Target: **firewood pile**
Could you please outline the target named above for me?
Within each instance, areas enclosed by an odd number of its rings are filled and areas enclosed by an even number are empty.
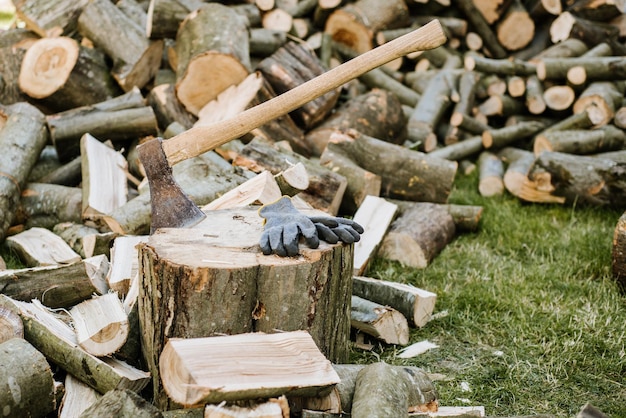
[[[480,194],[491,197],[507,192],[527,202],[626,206],[626,119],[626,4],[616,0],[272,0],[208,2],[197,0],[91,0],[69,1],[15,0],[18,25],[0,33],[0,242],[20,257],[25,269],[0,271],[0,364],[11,364],[23,396],[0,393],[0,404],[10,405],[9,416],[44,416],[59,409],[60,416],[106,415],[117,408],[132,408],[140,416],[179,406],[194,406],[206,417],[243,417],[255,410],[278,418],[300,410],[303,416],[335,416],[342,411],[361,416],[423,414],[439,409],[436,391],[423,371],[383,365],[356,369],[339,364],[345,348],[323,343],[312,313],[307,317],[314,342],[294,325],[268,327],[287,331],[279,341],[246,326],[233,333],[232,324],[211,327],[211,334],[239,334],[223,345],[247,347],[255,343],[293,368],[311,367],[312,372],[289,377],[259,362],[248,363],[276,385],[241,388],[227,377],[198,373],[234,361],[235,350],[223,349],[220,341],[178,331],[156,303],[146,311],[148,280],[141,280],[148,258],[164,257],[150,247],[151,201],[137,146],[154,137],[172,138],[197,126],[212,126],[296,87],[350,59],[438,19],[449,38],[443,46],[398,58],[220,147],[172,166],[175,180],[202,210],[217,212],[270,203],[287,194],[300,209],[351,217],[366,229],[352,250],[331,257],[351,257],[347,301],[334,300],[309,270],[312,292],[326,295],[337,313],[346,301],[352,306],[346,325],[366,348],[363,333],[387,344],[408,345],[409,327],[425,327],[433,312],[436,295],[425,290],[365,277],[370,259],[381,257],[424,269],[458,233],[478,230],[483,208],[448,203],[456,175],[478,169]],[[626,220],[616,228],[615,277],[626,284],[624,254]],[[195,276],[189,295],[239,261],[232,252],[207,274]],[[274,306],[257,303],[247,315],[260,322]],[[304,360],[279,351],[285,342],[311,354]],[[377,382],[398,398],[381,402],[370,382]],[[202,368],[192,360],[214,352],[214,359]],[[186,239],[184,234],[160,241],[174,246]],[[258,398],[272,399],[263,403],[222,403]],[[179,292],[168,303],[173,306],[189,297]],[[201,230],[193,239],[213,239],[211,233]],[[190,315],[188,326],[210,320]],[[158,365],[161,351],[169,356],[167,364]],[[316,310],[308,298],[301,306]],[[154,391],[144,396],[151,382]]]

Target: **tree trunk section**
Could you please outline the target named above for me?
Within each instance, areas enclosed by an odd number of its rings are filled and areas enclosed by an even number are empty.
[[[189,14],[181,24],[176,37],[175,51],[176,57],[176,96],[190,113],[197,115],[204,105],[214,99],[229,86],[238,84],[245,79],[251,66],[249,55],[249,39],[245,19],[233,10],[221,4],[209,3]],[[205,83],[208,78],[212,83]]]
[[[408,417],[409,403],[410,381],[408,375],[385,363],[378,362],[366,366],[357,374],[352,405],[351,418],[367,418]]]
[[[15,2],[16,13],[20,20],[24,21],[27,28],[38,34],[42,38],[57,36],[73,32],[76,28],[76,20],[84,7],[88,4],[88,0],[60,0],[52,3],[44,0],[20,0]]]
[[[254,331],[273,332],[277,330],[308,330],[323,353],[332,361],[345,362],[348,354],[349,312],[352,278],[353,246],[321,244],[316,251],[300,246],[301,257],[291,258],[262,255],[258,246],[259,238],[262,231],[262,220],[253,207],[229,210],[208,212],[207,219],[192,229],[167,229],[151,237],[140,249],[140,322],[142,330],[142,349],[155,383],[154,395],[158,405],[168,405],[159,382],[158,357],[167,339],[203,337],[219,334],[240,334]],[[180,238],[184,235],[184,242],[193,244],[181,244]]]

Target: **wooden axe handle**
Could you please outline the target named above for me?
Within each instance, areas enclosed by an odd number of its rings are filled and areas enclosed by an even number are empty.
[[[286,114],[361,75],[393,60],[413,52],[435,48],[446,42],[447,38],[438,20],[433,20],[422,27],[362,54],[286,92],[228,119],[210,125],[194,127],[163,142],[163,149],[170,166],[213,149],[243,135],[260,126],[278,117]]]

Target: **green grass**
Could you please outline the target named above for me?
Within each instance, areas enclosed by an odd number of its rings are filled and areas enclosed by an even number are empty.
[[[367,362],[380,358],[394,364],[410,364],[443,376],[435,381],[440,397],[440,404],[449,406],[484,405],[488,415],[503,416],[547,413],[565,417],[575,416],[585,402],[590,402],[614,418],[626,417],[626,297],[621,296],[611,276],[611,250],[614,228],[622,211],[599,208],[568,207],[552,205],[526,204],[509,195],[496,198],[482,198],[477,192],[477,177],[473,175],[458,179],[449,201],[456,203],[484,206],[480,229],[477,233],[461,234],[424,270],[406,268],[395,262],[376,260],[368,272],[368,276],[408,283],[435,292],[438,296],[434,319],[421,329],[412,331],[411,343],[427,339],[441,346],[407,361],[396,357],[398,347],[378,347],[372,352],[355,352],[354,361]],[[469,383],[469,391],[462,391],[461,382]]]

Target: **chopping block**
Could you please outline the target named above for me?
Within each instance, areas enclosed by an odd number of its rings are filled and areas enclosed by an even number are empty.
[[[163,228],[156,231],[139,249],[139,313],[143,355],[153,379],[155,405],[166,406],[167,398],[160,384],[158,365],[159,355],[169,338],[192,338],[260,331],[267,333],[300,330],[308,331],[320,350],[332,363],[344,363],[349,359],[350,301],[352,292],[353,246],[341,243],[335,244],[321,243],[317,249],[310,249],[304,243],[300,243],[300,254],[294,257],[264,256],[258,244],[263,228],[263,219],[257,214],[257,207],[248,207],[209,211],[205,219],[191,228]],[[301,211],[308,215],[319,215],[320,211],[312,210]]]

